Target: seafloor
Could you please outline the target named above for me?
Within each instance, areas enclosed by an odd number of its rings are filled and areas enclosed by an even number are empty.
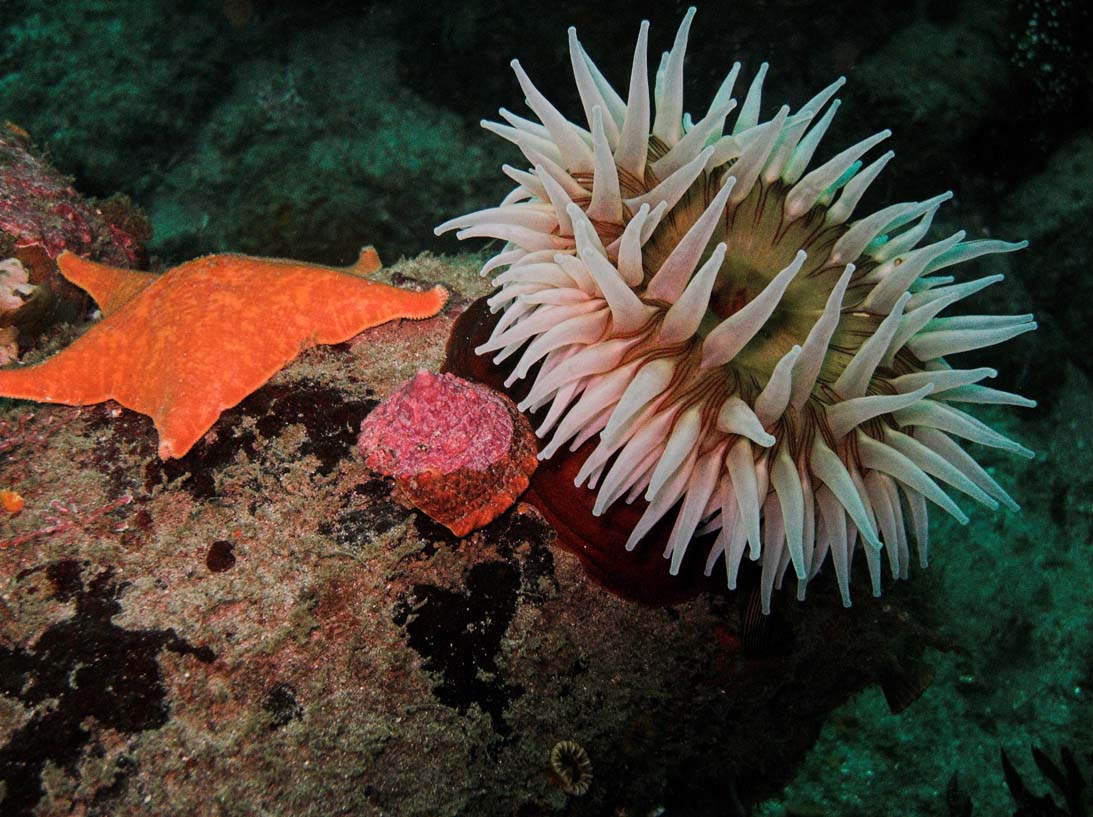
[[[1000,385],[1040,400],[1035,410],[984,412],[985,420],[1038,451],[1031,462],[984,449],[976,454],[1024,507],[1019,515],[975,510],[966,528],[934,514],[930,567],[873,601],[857,575],[854,608],[844,612],[830,582],[811,585],[804,605],[779,595],[774,634],[747,650],[740,603],[715,594],[666,608],[637,607],[597,588],[534,508],[524,503],[464,540],[396,501],[390,483],[367,473],[354,443],[361,418],[419,367],[438,368],[453,319],[489,286],[473,273],[480,259],[432,236],[431,225],[505,194],[499,163],[516,159],[473,125],[501,105],[523,112],[507,61],[517,55],[552,97],[573,107],[564,33],[571,22],[611,78],[624,78],[638,19],[653,20],[655,49],[667,46],[683,8],[668,3],[556,4],[536,9],[499,1],[447,4],[187,0],[183,2],[6,0],[0,7],[0,118],[24,127],[85,195],[129,194],[152,218],[152,269],[162,269],[204,252],[234,250],[345,264],[368,242],[394,263],[381,276],[405,286],[446,284],[454,296],[438,318],[378,326],[346,344],[311,350],[227,414],[185,460],[161,463],[150,420],[112,405],[78,408],[0,403],[0,489],[17,489],[27,506],[0,519],[0,810],[1,814],[723,815],[1012,815],[1019,809],[1003,776],[1002,749],[1036,796],[1052,791],[1062,813],[1077,817],[1032,758],[1036,746],[1057,762],[1066,746],[1093,787],[1093,391],[1090,387],[1093,106],[1088,3],[1023,0],[916,4],[745,2],[699,8],[687,72],[703,104],[732,60],[772,60],[768,99],[799,101],[842,72],[850,79],[830,149],[889,125],[896,152],[877,204],[956,190],[934,230],[1032,241],[1029,251],[978,263],[974,274],[1007,273],[1007,281],[980,296],[982,312],[1035,312],[1042,329],[968,363],[998,367]],[[568,796],[550,773],[550,749],[564,739],[586,748],[595,774],[587,795]],[[67,344],[86,324],[56,326],[35,342],[35,359]]]

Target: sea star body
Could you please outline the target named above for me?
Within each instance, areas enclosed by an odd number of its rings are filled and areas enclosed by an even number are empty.
[[[101,307],[105,318],[59,354],[33,367],[0,371],[0,396],[81,406],[110,400],[152,417],[159,435],[159,455],[163,460],[184,456],[226,409],[236,405],[310,345],[340,343],[371,327],[399,318],[423,319],[438,313],[448,296],[441,286],[420,294],[362,278],[379,267],[378,257],[368,248],[351,268],[334,268],[288,260],[221,254],[194,259],[158,276],[98,264],[66,252],[57,259],[64,276],[87,291]]]

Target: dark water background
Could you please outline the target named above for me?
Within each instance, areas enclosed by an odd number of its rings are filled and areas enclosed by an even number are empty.
[[[988,462],[1026,510],[1019,518],[978,512],[964,530],[934,517],[934,563],[924,584],[961,651],[933,657],[937,678],[925,697],[899,716],[891,715],[874,689],[837,712],[784,796],[759,806],[757,814],[958,814],[969,797],[976,815],[1013,814],[998,755],[1004,747],[1038,794],[1048,788],[1031,761],[1029,746],[1073,747],[1088,774],[1093,749],[1091,620],[1093,485],[1089,466],[1093,200],[1093,10],[1086,0],[982,2],[744,2],[701,4],[690,39],[684,108],[701,112],[733,60],[743,61],[745,83],[761,61],[770,61],[763,114],[770,117],[784,100],[796,106],[841,73],[850,80],[821,157],[886,126],[897,157],[870,193],[873,205],[956,192],[935,223],[938,237],[963,225],[971,238],[1031,239],[1028,252],[979,264],[972,273],[1006,272],[1009,280],[981,296],[982,312],[1036,312],[1041,330],[967,362],[1000,369],[999,385],[1040,400],[1034,412],[998,412],[998,426],[1042,453],[1031,465],[992,456]],[[353,260],[361,244],[375,243],[384,259],[468,250],[431,228],[452,215],[497,202],[511,185],[498,169],[503,161],[521,164],[514,149],[477,127],[501,106],[526,114],[509,62],[517,56],[544,93],[574,119],[579,109],[566,51],[566,27],[575,24],[586,49],[617,88],[624,89],[639,21],[652,20],[651,55],[668,48],[687,4],[641,0],[625,3],[365,3],[269,0],[71,0],[0,0],[0,117],[25,129],[86,195],[128,194],[152,218],[154,264],[165,267],[203,253],[230,250],[340,264]]]

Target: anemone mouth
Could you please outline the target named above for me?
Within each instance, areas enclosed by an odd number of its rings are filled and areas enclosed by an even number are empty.
[[[865,165],[863,158],[890,133],[882,130],[810,169],[811,161],[835,112],[840,78],[793,113],[785,105],[769,120],[759,121],[765,63],[753,79],[729,133],[725,132],[740,64],[734,66],[704,116],[696,122],[682,114],[682,70],[693,7],[661,62],[651,94],[646,65],[648,23],[640,28],[626,102],[611,88],[570,29],[570,54],[588,128],[572,123],[540,94],[517,61],[512,64],[538,123],[501,110],[505,124],[483,123],[521,148],[531,167],[504,169],[518,186],[498,207],[458,217],[436,229],[505,240],[505,249],[485,264],[483,275],[501,269],[489,307],[501,315],[489,339],[475,350],[499,363],[515,361],[508,382],[532,380],[520,410],[539,412],[540,459],[597,440],[574,482],[596,492],[595,515],[620,502],[647,502],[626,546],[633,549],[661,518],[675,518],[663,552],[675,574],[695,533],[718,532],[705,569],[723,560],[731,589],[744,554],[762,561],[762,607],[792,565],[800,598],[830,553],[844,603],[850,605],[848,567],[856,548],[865,551],[875,595],[880,593],[880,553],[886,552],[893,577],[907,577],[912,533],[923,565],[927,559],[927,499],[966,522],[938,481],[991,506],[1016,504],[954,439],[1032,454],[953,405],[967,403],[1034,404],[1025,398],[980,385],[994,370],[952,368],[947,356],[1001,342],[1036,327],[1031,316],[940,316],[940,312],[1000,279],[999,275],[961,283],[939,271],[981,255],[1016,250],[1026,245],[992,240],[964,241],[964,232],[921,246],[937,209],[951,194],[897,204],[852,220],[862,195],[892,157],[891,151]]]

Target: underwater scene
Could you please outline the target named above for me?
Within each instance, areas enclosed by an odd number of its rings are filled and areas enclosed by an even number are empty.
[[[385,815],[389,817],[1086,817],[1093,813],[1093,71],[1093,5],[1083,0],[596,2],[265,0],[0,0],[0,815]]]

